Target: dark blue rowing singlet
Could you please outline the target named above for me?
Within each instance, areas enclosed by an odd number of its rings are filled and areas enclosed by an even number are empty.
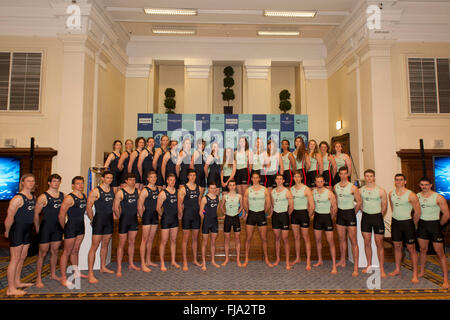
[[[99,186],[98,185],[99,197],[94,203],[95,209],[96,214],[111,214],[113,211],[114,193],[111,187],[109,192],[106,192]]]
[[[23,205],[19,208],[18,209],[14,217],[14,222],[18,222],[23,223],[32,224],[34,219],[34,212],[36,201],[35,197],[33,196],[31,200],[27,198],[24,194],[20,193],[17,194],[22,197],[23,201]]]
[[[41,223],[46,222],[50,224],[59,224],[58,217],[60,208],[64,198],[64,194],[60,191],[58,198],[55,198],[48,193],[49,192],[44,192],[44,196],[45,195],[47,200],[47,204],[43,209],[43,219]]]

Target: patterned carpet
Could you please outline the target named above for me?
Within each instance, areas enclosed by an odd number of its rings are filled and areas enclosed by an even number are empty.
[[[128,270],[125,262],[123,266],[123,277],[118,279],[115,275],[96,273],[96,277],[101,281],[97,284],[89,284],[86,279],[81,279],[81,289],[70,290],[49,279],[48,256],[44,269],[44,289],[32,287],[26,289],[28,294],[21,298],[9,298],[5,296],[7,259],[0,257],[0,297],[6,299],[201,299],[324,299],[450,299],[450,292],[439,288],[442,278],[442,274],[434,256],[430,256],[427,263],[427,272],[417,285],[411,283],[410,261],[406,258],[404,261],[401,276],[380,279],[380,289],[368,289],[367,282],[371,275],[361,274],[357,277],[351,277],[353,266],[350,262],[345,268],[338,268],[338,275],[330,275],[331,261],[325,261],[323,266],[306,272],[304,262],[287,272],[283,264],[274,268],[267,268],[263,262],[257,261],[250,262],[247,268],[239,268],[233,263],[217,269],[208,263],[206,272],[191,264],[188,273],[171,267],[165,274],[155,267],[151,273]],[[27,258],[22,275],[24,282],[35,282],[36,277],[35,266],[36,257]],[[387,273],[394,269],[393,263],[386,263],[385,268]],[[115,270],[117,264],[111,263],[108,267]]]

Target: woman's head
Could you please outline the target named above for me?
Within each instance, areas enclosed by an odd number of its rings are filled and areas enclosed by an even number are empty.
[[[143,149],[145,146],[145,142],[146,144],[145,138],[141,137],[137,137],[135,141],[135,145],[136,149]]]
[[[243,136],[239,138],[238,145],[238,151],[243,150],[241,149],[247,150],[249,149],[249,145],[247,140],[246,137]]]
[[[19,191],[26,189],[31,192],[35,185],[35,177],[33,174],[29,173],[28,173],[26,174],[25,174],[20,178]]]
[[[113,143],[113,150],[116,151],[116,152],[121,150],[122,148],[122,142],[119,140],[115,140]]]
[[[320,141],[319,148],[322,154],[326,154],[329,153],[330,146],[329,146],[328,142],[324,141],[322,141],[321,143]]]
[[[125,149],[129,152],[131,152],[133,149],[134,144],[133,140],[129,139],[128,138],[125,142]]]
[[[317,143],[314,139],[310,139],[312,140],[309,140],[308,145],[308,151],[311,153],[318,153],[318,148]]]

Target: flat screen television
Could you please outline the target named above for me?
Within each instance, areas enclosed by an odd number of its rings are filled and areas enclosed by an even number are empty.
[[[11,157],[0,157],[0,200],[9,200],[13,198],[17,194],[19,190],[20,170],[20,159]]]
[[[450,200],[450,156],[434,156],[433,159],[434,170],[435,182],[435,188],[436,192],[442,195],[445,199]]]

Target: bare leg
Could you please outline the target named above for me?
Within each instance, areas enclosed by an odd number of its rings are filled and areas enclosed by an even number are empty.
[[[136,231],[129,231],[128,234],[128,258],[129,264],[128,269],[137,270],[135,271],[140,271],[141,269],[134,264],[134,258],[135,244],[135,240],[138,232]]]
[[[281,232],[282,234],[282,238],[284,246],[286,259],[286,269],[289,270],[291,269],[290,260],[289,262],[290,250],[289,242],[288,238],[289,234],[289,230],[282,230]]]
[[[420,252],[419,259],[420,271],[418,275],[418,277],[423,277],[425,272],[426,259],[428,250],[429,240],[418,238],[418,242],[420,247]]]
[[[76,267],[75,272],[76,270],[76,276],[82,278],[88,278],[88,276],[83,274],[79,271],[78,264],[79,250],[82,242],[84,238],[84,234],[82,235],[80,235],[75,238],[75,242],[74,246],[70,255],[70,258],[72,265]]]
[[[442,243],[433,242],[433,246],[436,253],[439,259],[442,271],[443,271],[443,283],[441,287],[444,289],[448,289],[449,288],[448,275],[448,265],[446,256],[444,252],[444,248]]]
[[[192,231],[192,245],[193,261],[194,265],[201,267],[202,266],[198,261],[198,257],[197,259],[198,253],[198,239],[199,229],[195,229],[193,230]]]
[[[7,295],[10,296],[14,295],[15,296],[20,296],[26,294],[26,292],[17,288],[16,285],[16,280],[15,282],[16,276],[17,266],[19,263],[20,258],[21,260],[21,255],[23,247],[23,245],[22,245],[14,247],[10,247],[10,261],[8,265],[7,273],[8,283]]]
[[[411,282],[414,283],[418,283],[419,281],[417,276],[418,272],[418,258],[415,246],[415,244],[408,244],[406,245],[411,257],[413,268],[413,274]]]
[[[72,238],[68,239],[64,239],[64,249],[60,259],[60,264],[61,280],[61,284],[66,287],[72,285],[72,283],[68,282],[67,279],[66,271],[69,257],[73,248],[74,247],[76,238]]]
[[[359,272],[358,273],[359,253],[359,249],[357,241],[356,228],[357,227],[347,227],[348,233],[350,240],[352,248],[353,257],[354,261],[354,270],[352,274],[352,276],[358,276]]]
[[[91,247],[88,254],[88,279],[89,283],[98,283],[98,279],[95,278],[93,268],[95,259],[95,255],[98,248],[100,244],[102,237],[102,235],[92,235],[92,242]]]
[[[206,248],[208,240],[208,234],[202,234],[202,250],[201,248],[202,254],[202,270],[205,271],[206,271]]]
[[[15,279],[15,284],[16,288],[28,287],[32,286],[32,283],[25,283],[21,282],[21,273],[23,265],[24,262],[27,256],[29,247],[31,245],[27,244],[25,245],[23,245],[22,250],[20,256],[20,260],[19,260],[16,268]]]
[[[292,264],[294,265],[301,262],[300,251],[301,247],[300,232],[300,226],[296,224],[292,224],[292,228],[294,237],[295,249],[296,257]]]
[[[237,258],[236,259],[238,267],[241,267],[242,265],[240,261],[240,246],[241,248],[240,239],[240,232],[234,232],[235,238],[235,244],[236,254]]]
[[[322,230],[314,230],[315,239],[316,243],[316,247],[317,251],[318,259],[317,263],[312,266],[317,267],[323,264],[322,253]]]
[[[331,273],[334,274],[338,273],[337,272],[336,257],[336,250],[334,242],[333,231],[327,231],[325,232],[327,240],[329,246],[333,264]],[[345,258],[345,255],[344,256]]]
[[[229,248],[230,236],[230,232],[224,232],[224,242],[225,256],[225,260],[222,264],[222,266],[226,266],[228,264],[229,258]]]
[[[183,266],[182,270],[184,271],[188,271],[187,253],[187,249],[189,238],[191,232],[190,228],[189,230],[183,230],[182,239],[182,250]]]
[[[105,273],[113,274],[114,272],[106,267],[106,259],[107,257],[109,244],[111,240],[112,236],[112,234],[108,234],[110,235],[103,235],[102,237],[100,253],[101,264],[100,267],[100,272]]]
[[[347,244],[347,240],[346,227],[340,225],[336,225],[338,234],[340,253],[340,260],[337,264],[336,266],[346,267],[346,258]]]
[[[309,228],[301,228],[302,237],[303,237],[305,244],[307,258],[306,265],[306,270],[311,270],[311,242],[309,232]]]
[[[169,238],[170,229],[162,229],[161,232],[161,236],[159,249],[160,257],[160,268],[163,272],[167,271],[167,268],[165,267],[164,258],[165,252],[165,248]]]
[[[275,237],[275,244],[276,260],[273,265],[276,266],[278,265],[280,261],[280,257],[281,235],[281,230],[279,229],[273,229],[273,230]]]
[[[272,268],[274,266],[270,263],[268,255],[267,232],[267,226],[261,226],[259,227],[258,228],[258,232],[259,232],[263,248],[265,262],[267,265],[268,266]]]
[[[141,268],[143,272],[151,272],[151,270],[147,267],[146,262],[146,254],[147,242],[149,237],[150,231],[150,225],[143,225],[142,228],[142,237],[140,247]]]
[[[180,267],[176,262],[175,260],[176,252],[176,240],[178,231],[178,227],[176,227],[170,229],[170,240],[171,258],[171,265],[177,268],[181,268]]]
[[[59,278],[56,274],[56,269],[59,251],[60,245],[61,245],[61,241],[50,242],[50,255],[51,253],[50,262],[51,272],[50,279],[58,281],[60,281],[60,276]]]
[[[37,277],[36,282],[36,287],[39,288],[43,288],[44,286],[42,282],[42,268],[44,260],[48,252],[50,245],[50,243],[39,244],[39,252],[37,261],[36,266]]]
[[[246,232],[245,251],[245,258],[244,262],[243,267],[245,267],[249,264],[248,263],[249,257],[248,259],[250,247],[253,234],[255,226],[250,225],[246,225]]]
[[[375,241],[377,249],[377,254],[379,262],[380,268],[380,273],[382,278],[386,278],[387,276],[384,270],[384,246],[383,248],[384,235],[380,234],[382,235],[375,234]]]
[[[364,247],[366,258],[367,263],[367,267],[362,270],[362,273],[367,273],[372,265],[372,247],[371,249],[372,234],[367,232],[362,232],[362,234],[364,241]]]
[[[117,270],[116,275],[117,277],[121,277],[122,275],[122,265],[123,255],[125,243],[127,239],[127,234],[125,233],[121,234],[119,234],[119,242],[117,248]]]
[[[215,243],[218,233],[211,233],[211,242],[210,246],[211,254],[211,264],[217,268],[221,267],[215,262]]]
[[[395,264],[395,269],[393,272],[389,273],[389,276],[395,276],[399,274],[400,274],[400,267],[402,256],[402,242],[395,241],[393,242],[394,246],[394,250]]]

